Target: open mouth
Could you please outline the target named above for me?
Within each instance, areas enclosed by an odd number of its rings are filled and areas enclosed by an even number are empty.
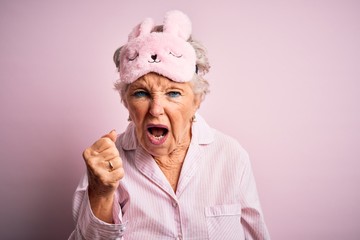
[[[148,135],[151,142],[156,145],[161,144],[166,140],[166,137],[169,131],[167,127],[163,125],[149,125],[147,128]]]

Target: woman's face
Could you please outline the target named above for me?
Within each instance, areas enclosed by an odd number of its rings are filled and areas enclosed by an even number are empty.
[[[154,73],[150,73],[143,76],[131,84],[126,91],[125,98],[125,106],[127,106],[131,119],[135,123],[137,139],[144,149],[152,155],[157,157],[169,155],[179,148],[187,147],[191,139],[191,120],[200,104],[200,97],[194,94],[192,88],[191,83],[180,83],[174,82],[163,76]]]

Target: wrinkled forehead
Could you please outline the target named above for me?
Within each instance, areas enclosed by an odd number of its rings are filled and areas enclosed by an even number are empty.
[[[129,85],[129,88],[134,89],[134,88],[155,89],[161,90],[168,89],[179,89],[185,91],[187,91],[191,89],[192,83],[190,82],[176,82],[166,77],[156,73],[152,72],[149,73],[144,75]]]

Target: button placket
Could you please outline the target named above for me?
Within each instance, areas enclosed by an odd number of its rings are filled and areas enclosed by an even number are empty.
[[[177,234],[175,233],[174,239],[177,240],[181,240],[183,239],[182,234],[181,218],[180,207],[178,202],[176,198],[174,198],[171,203],[171,204],[173,208],[175,213],[175,217],[177,224]]]

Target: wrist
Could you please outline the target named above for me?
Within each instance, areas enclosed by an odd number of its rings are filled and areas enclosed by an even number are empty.
[[[113,224],[111,223],[115,222],[113,220],[113,211],[114,197],[114,193],[110,194],[102,195],[104,194],[97,194],[92,191],[89,190],[89,200],[91,209],[94,215],[95,216],[99,219],[105,222]]]

